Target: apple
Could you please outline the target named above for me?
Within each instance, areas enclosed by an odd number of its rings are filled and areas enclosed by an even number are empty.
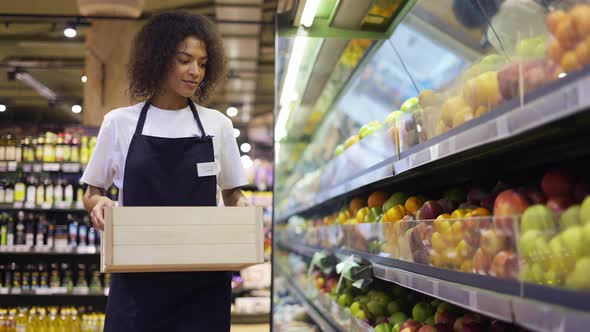
[[[362,139],[366,137],[374,132],[382,126],[382,123],[378,121],[372,121],[362,126],[359,132],[359,138]]]
[[[551,234],[555,229],[555,219],[552,211],[547,207],[541,204],[537,204],[529,207],[525,210],[522,216],[521,225],[521,229],[522,233],[532,230],[538,230],[547,234]]]
[[[514,190],[509,189],[502,192],[497,196],[494,205],[493,213],[496,218],[496,223],[509,235],[511,235],[513,231],[514,216],[522,214],[528,208],[528,201],[522,194]]]
[[[535,255],[536,257],[536,239],[545,236],[541,231],[537,230],[529,230],[522,235],[519,241],[519,251],[522,257],[526,260],[532,260]]]
[[[553,170],[545,173],[543,177],[541,185],[544,193],[548,197],[568,196],[572,193],[573,187],[572,181],[570,176],[566,173],[562,171]]]
[[[349,210],[351,214],[351,215],[356,216],[359,210],[364,207],[367,206],[367,202],[364,198],[360,197],[355,197],[357,198],[353,198],[349,204]]]
[[[401,328],[400,332],[418,332],[422,325],[419,321],[415,320],[408,320],[399,328]]]
[[[435,314],[434,319],[435,323],[439,324],[448,324],[453,325],[457,317],[456,315],[448,311],[442,310],[444,311],[437,311]]]
[[[458,205],[459,204],[465,201],[466,197],[466,194],[464,190],[460,188],[453,188],[443,193],[443,198],[444,198]]]
[[[484,253],[483,249],[479,248],[480,249],[477,249],[473,257],[473,266],[475,273],[485,275],[487,275],[491,264],[491,260],[490,256]]]
[[[404,312],[395,312],[389,317],[389,321],[395,324],[402,324],[408,319]]]
[[[487,195],[481,200],[480,205],[484,208],[490,211],[492,211],[494,207],[494,203],[496,196],[492,194],[488,194],[490,195]]]
[[[391,332],[391,330],[392,326],[387,322],[382,322],[378,324],[374,329],[375,332]]]
[[[451,213],[455,208],[455,204],[449,200],[444,198],[437,200],[436,202],[440,205],[443,210],[444,213]]]
[[[433,326],[435,327],[437,332],[454,332],[453,329],[453,325],[451,324],[438,323]]]
[[[580,205],[574,205],[570,207],[560,216],[559,221],[559,225],[561,229],[565,229],[572,226],[579,225],[580,225],[579,215],[580,211]]]
[[[430,317],[434,314],[432,306],[425,302],[419,302],[413,307],[412,311],[412,315],[413,319],[418,320],[416,321],[424,322]]]
[[[585,197],[590,195],[590,185],[586,183],[577,183],[574,188],[573,196],[576,203],[581,203],[584,199]]]
[[[417,331],[420,332],[438,332],[438,331],[435,326],[431,325],[424,325]]]
[[[500,230],[491,228],[492,229],[482,229],[480,232],[480,247],[487,256],[492,257],[496,255],[500,251],[504,249],[509,245],[508,240],[506,236],[502,234]]]
[[[425,201],[416,196],[411,196],[406,200],[405,205],[406,210],[408,214],[415,215],[417,211],[421,208]]]
[[[377,207],[382,210],[382,207],[387,200],[387,195],[385,192],[377,191],[369,195],[367,202],[369,208],[372,208]]]
[[[392,194],[383,205],[382,209],[383,211],[387,211],[392,208],[398,205],[399,205],[403,206],[405,203],[408,197],[405,193],[401,192],[397,192],[393,194]]]
[[[401,308],[400,304],[396,301],[390,301],[387,305],[387,310],[390,315],[391,315],[401,310]]]
[[[397,205],[387,210],[383,217],[383,222],[396,222],[400,220],[405,216],[406,216],[407,212],[404,206],[402,205]]]
[[[324,287],[325,283],[325,279],[322,277],[320,277],[316,279],[316,288],[320,289]]]
[[[569,274],[566,280],[566,287],[574,289],[586,290],[590,289],[590,278],[587,276],[590,275],[590,257],[583,257],[577,261],[575,267],[574,271]]]
[[[369,313],[376,317],[378,316],[382,316],[386,314],[386,306],[381,303],[377,301],[373,300],[374,301],[370,301],[367,305],[367,309]]]
[[[587,196],[583,201],[580,208],[579,217],[581,223],[585,225],[586,224],[590,223],[590,196]]]
[[[358,318],[360,320],[365,321],[367,319],[367,315],[365,311],[363,310],[359,310],[355,315],[354,313],[354,317]]]
[[[344,293],[345,294],[341,294],[338,298],[338,304],[343,307],[348,307],[352,304],[353,300],[352,296],[350,294]]]
[[[512,279],[517,280],[519,273],[519,261],[517,256],[514,252],[510,251],[500,251],[493,259],[490,271],[490,275],[500,278],[507,279]]]
[[[566,252],[569,256],[575,259],[580,257],[586,254],[590,254],[590,247],[588,247],[584,240],[583,231],[583,226],[573,226],[563,231],[560,235],[559,234],[562,243],[567,251]]]
[[[555,212],[555,213],[560,214],[565,211],[568,207],[572,205],[573,203],[572,199],[566,196],[558,196],[560,197],[556,197],[550,198],[547,202],[547,207],[548,207]]]
[[[529,202],[533,204],[545,204],[546,200],[546,199],[543,193],[538,189],[534,187],[526,187],[521,190],[525,195]]]
[[[406,112],[415,105],[419,102],[418,98],[414,97],[412,97],[403,102],[400,108],[401,112]]]
[[[423,204],[423,206],[417,211],[416,216],[417,220],[431,220],[436,218],[440,215],[444,213],[444,211],[442,207],[435,201],[428,201]]]
[[[482,188],[476,187],[471,189],[470,189],[468,193],[466,198],[468,202],[473,203],[471,204],[479,205],[481,201],[487,194]]]
[[[360,310],[362,309],[362,306],[360,302],[358,301],[356,301],[352,303],[350,307],[350,312],[354,315]]]
[[[472,322],[464,324],[461,331],[464,332],[485,332],[487,331],[484,325],[476,322]]]

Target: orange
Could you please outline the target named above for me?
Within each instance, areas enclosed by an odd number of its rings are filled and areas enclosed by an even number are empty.
[[[556,63],[560,63],[564,52],[560,45],[558,40],[553,40],[549,45],[547,49],[547,52],[552,60]]]
[[[365,198],[357,197],[352,199],[349,205],[349,210],[351,214],[353,216],[357,214],[359,210],[365,206],[366,206],[366,201],[363,199]]]
[[[590,46],[585,42],[580,42],[576,47],[574,52],[575,52],[577,58],[581,65],[585,65],[590,63]]]
[[[396,222],[401,220],[406,214],[407,213],[405,207],[401,205],[397,205],[390,209],[386,212],[383,218],[383,222]]]
[[[385,202],[387,201],[388,195],[387,193],[378,191],[371,194],[368,199],[368,206],[369,208],[378,207],[382,207]]]
[[[475,209],[471,212],[471,216],[476,217],[486,216],[490,216],[491,214],[491,212],[485,208],[481,207]]]
[[[555,35],[558,40],[560,45],[565,49],[568,50],[572,49],[575,45],[578,38],[578,36],[572,21],[569,17],[564,20],[557,25],[557,29]]]
[[[590,34],[590,6],[583,4],[577,4],[570,12],[570,14],[577,33],[581,36],[585,36]]]
[[[557,29],[557,25],[568,17],[568,13],[567,15],[564,11],[559,10],[555,10],[550,13],[547,17],[547,24],[551,33],[555,34]]]
[[[564,55],[561,61],[561,68],[567,72],[572,72],[577,70],[581,68],[581,66],[579,62],[575,52],[573,51],[569,51],[564,54]]]
[[[421,199],[415,196],[411,196],[413,197],[408,198],[406,202],[405,203],[405,207],[408,214],[415,215],[416,212],[421,208],[424,203]]]

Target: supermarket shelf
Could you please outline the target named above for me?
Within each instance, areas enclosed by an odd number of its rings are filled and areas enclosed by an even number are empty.
[[[328,332],[337,332],[343,330],[334,325],[328,314],[321,309],[321,307],[313,303],[308,299],[305,295],[296,285],[291,278],[278,267],[277,269],[279,273],[285,276],[287,283],[286,281],[285,285],[288,291],[298,299],[301,304],[305,307],[307,313],[315,323],[319,326],[321,331]]]
[[[299,203],[296,208],[277,215],[277,221],[285,220],[291,216],[324,208],[342,197],[367,186],[388,182],[399,182],[410,176],[408,171],[421,170],[425,166],[434,164],[438,167],[452,167],[462,160],[481,158],[483,153],[489,154],[491,148],[504,153],[524,148],[517,143],[528,144],[527,148],[533,146],[540,150],[546,144],[548,135],[560,135],[558,126],[553,126],[556,122],[574,116],[580,115],[590,108],[590,96],[586,93],[590,88],[590,68],[586,68],[536,90],[525,96],[523,107],[517,98],[507,101],[492,111],[463,125],[421,144],[415,146],[401,153],[399,159],[388,165],[381,165],[365,170],[360,170],[348,181],[310,196],[310,200]],[[546,132],[535,135],[522,135],[523,133],[544,127]],[[539,160],[547,157],[538,154]]]
[[[590,294],[582,292],[574,292],[569,290],[522,284],[515,281],[503,280],[481,275],[465,273],[387,258],[348,250],[334,249],[332,252],[341,257],[354,255],[367,260],[371,262],[374,276],[403,286],[492,317],[517,324],[538,331],[581,331],[590,325]],[[279,243],[279,248],[302,255],[310,257],[317,251],[327,249],[302,245]]]
[[[5,254],[15,255],[22,256],[100,256],[100,249],[97,247],[64,248],[63,250],[49,249],[42,249],[14,246],[0,246],[0,255]]]
[[[19,210],[41,212],[87,212],[85,209],[74,206],[55,206],[57,205],[49,206],[44,206],[40,207],[35,205],[19,204],[18,203],[10,204],[2,203],[4,204],[0,204],[0,211],[6,211]]]
[[[232,325],[233,324],[259,324],[270,323],[270,313],[254,314],[238,314],[232,313],[231,318]]]
[[[85,295],[81,294],[56,294],[48,295],[26,294],[5,294],[1,296],[3,305],[8,306],[24,306],[37,305],[41,306],[60,305],[90,305],[104,308],[106,305],[107,296],[103,294],[89,294]]]
[[[78,173],[84,170],[84,165],[80,163],[76,162],[57,162],[53,163],[45,162],[27,162],[5,161],[0,161],[0,172],[16,172],[20,168],[22,168],[23,172],[30,173],[53,172]]]

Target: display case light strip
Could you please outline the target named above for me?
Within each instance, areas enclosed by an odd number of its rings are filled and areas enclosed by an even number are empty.
[[[318,0],[307,0],[302,14],[301,21],[301,25],[302,25],[307,28],[311,27],[315,18],[319,5],[320,1]]]

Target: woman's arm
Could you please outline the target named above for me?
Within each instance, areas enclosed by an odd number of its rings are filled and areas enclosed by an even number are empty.
[[[89,184],[84,196],[83,202],[86,209],[90,214],[92,222],[95,228],[102,230],[104,230],[104,208],[114,206],[114,202],[112,200],[105,196],[106,192],[105,189],[97,187],[90,185]]]
[[[239,188],[234,188],[232,189],[222,190],[222,194],[223,200],[226,206],[250,206],[250,203]]]

